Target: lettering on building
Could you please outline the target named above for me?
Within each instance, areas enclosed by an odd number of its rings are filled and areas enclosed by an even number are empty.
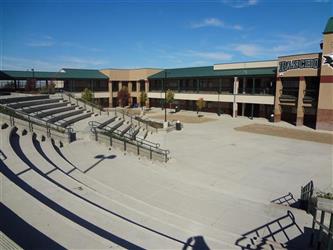
[[[320,64],[319,58],[314,58],[312,59],[303,59],[293,60],[283,61],[279,62],[279,72],[285,72],[289,70],[300,69],[306,69],[310,68],[314,69],[318,69]]]

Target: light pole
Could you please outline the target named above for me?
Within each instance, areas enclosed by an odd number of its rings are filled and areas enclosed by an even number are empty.
[[[166,85],[167,73],[167,69],[165,69],[164,82],[163,86],[164,88],[164,96],[165,94],[164,101],[165,117],[164,121],[167,122],[167,114],[166,105],[167,107],[166,102]]]
[[[33,68],[31,69],[32,73],[32,85],[35,89],[36,88],[35,79],[34,69]]]

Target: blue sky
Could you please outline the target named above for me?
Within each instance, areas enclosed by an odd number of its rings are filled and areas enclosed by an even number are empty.
[[[299,53],[320,52],[319,45],[322,38],[322,33],[328,19],[333,13],[332,0],[216,0],[200,1],[195,0],[135,1],[73,1],[32,1],[0,0],[0,69],[13,69],[58,70],[63,67],[84,68],[118,68],[165,67],[169,68],[212,65],[216,63],[274,59],[278,56]]]

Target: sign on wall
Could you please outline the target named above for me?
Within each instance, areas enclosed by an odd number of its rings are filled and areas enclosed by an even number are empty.
[[[327,65],[333,68],[333,54],[327,54],[329,55],[325,55],[323,56],[324,62],[323,60],[323,65]]]
[[[301,59],[284,61],[280,61],[279,64],[279,72],[285,72],[290,70],[301,69],[318,69],[320,65],[320,63],[319,58],[314,58],[312,59]]]

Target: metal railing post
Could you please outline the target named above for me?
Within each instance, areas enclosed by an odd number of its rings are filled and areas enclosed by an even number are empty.
[[[152,160],[152,150],[150,145],[150,160]]]
[[[317,245],[317,249],[320,249],[321,245],[322,235],[323,231],[323,227],[325,216],[325,211],[321,211],[321,215],[319,227],[318,240]]]
[[[329,231],[328,234],[328,249],[333,249],[333,236],[332,231],[333,233],[333,215],[331,212],[330,217]]]

